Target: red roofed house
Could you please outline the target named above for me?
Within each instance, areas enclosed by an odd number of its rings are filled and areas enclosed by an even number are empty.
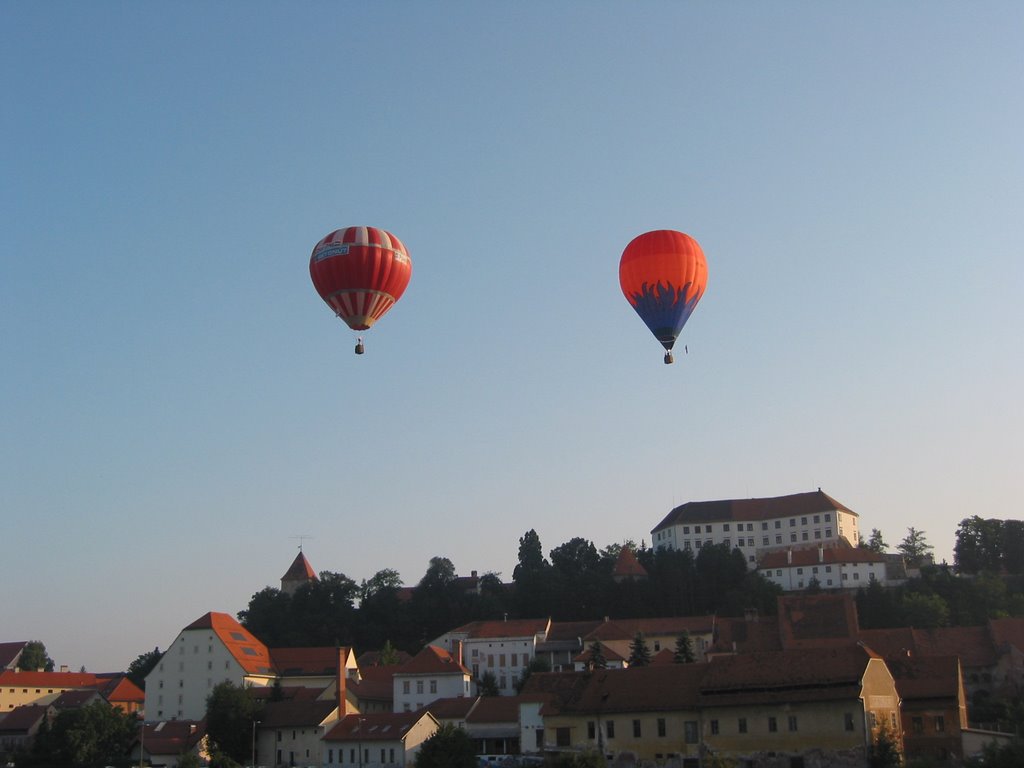
[[[395,712],[406,712],[419,710],[440,698],[469,697],[471,672],[452,654],[440,647],[429,645],[414,657],[394,671],[392,679],[393,689],[393,707]]]
[[[855,589],[867,586],[872,579],[884,584],[886,580],[886,558],[884,554],[845,545],[826,548],[822,546],[809,549],[790,549],[765,553],[758,559],[757,568],[760,574],[786,591],[794,591],[808,589],[815,580],[822,589]]]
[[[0,716],[20,706],[31,704],[47,705],[53,702],[63,693],[69,691],[89,691],[98,693],[111,704],[127,712],[137,711],[141,703],[142,691],[121,673],[107,674],[5,670],[0,673]]]
[[[537,654],[538,645],[544,641],[551,625],[550,619],[519,619],[500,621],[475,621],[450,631],[434,641],[432,645],[445,649],[472,670],[472,676],[478,680],[487,672],[492,673],[497,681],[499,693],[503,695],[515,695],[518,682],[530,662]]]
[[[148,765],[174,767],[184,754],[192,753],[204,760],[209,759],[205,749],[205,738],[206,732],[205,721],[194,722],[188,721],[159,721],[141,725],[139,736],[134,742],[130,750],[130,757],[133,765],[140,764],[144,760]]]
[[[789,547],[835,546],[844,543],[848,546],[856,546],[859,540],[857,514],[823,492],[819,489],[815,492],[801,493],[778,497],[735,500],[689,502],[673,509],[652,531],[653,547],[692,551],[694,555],[703,546],[725,544],[742,552],[751,570],[757,567],[758,558],[767,551]]]
[[[359,715],[354,713],[343,718],[328,731],[324,738],[323,752],[325,761],[321,764],[324,768],[351,768],[356,765],[365,768],[394,768],[398,766],[413,766],[421,745],[436,732],[439,723],[428,711],[421,710],[414,712],[386,713]]]
[[[182,630],[146,678],[145,693],[145,712],[148,720],[201,720],[205,715],[207,697],[218,683],[229,681],[238,686],[249,684],[259,687],[271,685],[276,675],[267,647],[228,614],[209,612]]]

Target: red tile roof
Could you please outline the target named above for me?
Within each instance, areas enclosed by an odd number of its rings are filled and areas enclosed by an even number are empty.
[[[842,564],[875,563],[884,563],[886,559],[884,555],[867,549],[857,548],[846,546],[830,546],[832,547],[799,549],[767,552],[761,556],[758,562],[758,568],[765,569],[770,568],[805,567],[823,564],[827,565]]]
[[[566,622],[552,621],[547,634],[545,642],[549,644],[560,642],[574,642],[587,635],[602,623],[600,620],[591,620],[589,621]]]
[[[717,656],[708,663],[708,671],[701,683],[701,697],[703,702],[710,705],[779,701],[802,701],[831,700],[859,695],[860,681],[870,660],[879,657],[859,645],[830,648],[807,648],[798,650]]]
[[[264,704],[260,717],[261,723],[260,727],[269,729],[282,728],[317,727],[337,709],[337,703],[333,700],[294,700],[269,701]]]
[[[859,629],[856,605],[851,595],[822,593],[779,597],[777,602],[779,629],[783,647],[787,649],[809,645],[820,645],[839,642],[851,644],[856,642]]]
[[[833,511],[840,511],[855,515],[857,514],[820,490],[819,491],[767,498],[689,502],[675,508],[653,529],[652,533],[679,523],[740,520],[751,521],[796,516]]]
[[[433,645],[429,645],[422,650],[408,662],[395,670],[394,674],[448,674],[471,675],[470,671],[464,666],[458,663],[448,651]]]
[[[354,714],[344,717],[322,738],[326,741],[395,741],[403,739],[410,728],[426,715],[422,712]]]
[[[489,697],[478,697],[476,705],[467,715],[466,722],[475,724],[496,723],[518,723],[520,698],[516,696],[487,696]]]
[[[755,620],[735,618],[719,618],[716,627],[717,634],[712,651],[720,653],[771,651],[782,650],[778,621],[776,617],[759,617]]]
[[[1011,645],[1024,653],[1024,618],[1003,618],[1001,619],[990,619],[989,624],[993,641],[1000,645],[1007,644]]]
[[[0,672],[0,686],[11,687],[38,687],[71,689],[88,688],[94,688],[99,687],[101,678],[92,673],[51,672],[19,671],[5,670]]]
[[[439,720],[464,720],[477,703],[477,697],[447,697],[434,700],[424,708]]]
[[[886,664],[893,676],[900,696],[905,701],[927,699],[958,699],[961,678],[959,662],[956,657],[904,657],[902,658],[885,658]]]
[[[337,675],[339,663],[344,663],[351,651],[346,647],[310,647],[306,648],[273,648],[268,650],[273,666],[279,675],[288,676],[314,676]]]
[[[638,560],[630,547],[625,546],[620,549],[613,571],[613,576],[617,578],[645,578],[648,574]]]
[[[196,721],[179,720],[148,723],[142,726],[143,732],[141,740],[145,751],[148,755],[180,755],[191,749],[205,736],[206,730],[205,720]]]
[[[469,639],[495,639],[529,637],[545,633],[550,624],[550,619],[515,619],[499,621],[479,621],[471,622],[453,630],[451,634],[466,634]]]
[[[599,644],[602,654],[606,661],[624,662],[626,658],[601,642],[595,641]],[[573,658],[573,662],[589,663],[593,657],[591,647],[592,643],[588,643],[584,650]]]
[[[648,637],[657,636],[669,636],[676,637],[686,632],[690,634],[707,634],[713,632],[716,621],[715,615],[681,617],[615,619],[603,622],[583,638],[585,645],[598,638],[603,641],[620,640],[632,640],[639,631]]]
[[[26,734],[38,726],[47,713],[47,706],[33,704],[19,706],[7,712],[0,720],[0,734],[17,735]]]
[[[212,630],[247,674],[272,675],[272,664],[267,647],[233,618],[226,613],[209,612],[186,627],[183,631],[202,630]]]
[[[300,551],[283,577],[281,581],[315,581],[319,579],[305,555]]]
[[[367,667],[359,669],[361,679],[357,681],[349,680],[347,684],[359,700],[388,701],[393,701],[393,676],[399,667],[395,666],[384,666],[380,667]]]
[[[144,704],[145,692],[124,675],[116,675],[107,679],[99,690],[109,703],[133,703]]]

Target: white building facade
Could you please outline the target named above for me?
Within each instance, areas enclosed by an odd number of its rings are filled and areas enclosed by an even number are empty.
[[[873,579],[881,584],[886,584],[886,563],[884,555],[872,551],[845,547],[775,552],[764,555],[759,563],[758,572],[768,580],[778,585],[785,591],[798,591],[810,588],[815,581],[820,588],[827,590],[840,589],[856,589],[867,586]]]
[[[516,619],[518,620],[472,622],[447,633],[436,640],[435,644],[450,650],[457,656],[461,654],[462,661],[471,671],[473,677],[478,683],[487,672],[494,676],[500,695],[515,695],[517,686],[537,652],[537,646],[544,641],[551,626],[550,619]]]
[[[859,543],[858,515],[818,489],[818,491],[771,498],[690,502],[674,509],[651,531],[653,547],[690,551],[695,557],[703,547],[722,544],[742,551],[749,570],[755,569],[761,556],[768,552],[790,549],[843,546],[855,546]]]

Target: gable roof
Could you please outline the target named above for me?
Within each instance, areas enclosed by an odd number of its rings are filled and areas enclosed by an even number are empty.
[[[400,667],[392,665],[360,668],[360,680],[349,680],[346,685],[360,701],[393,701],[394,690],[393,685],[393,675]]]
[[[124,674],[118,674],[105,679],[100,679],[98,689],[109,703],[133,703],[144,704],[145,692]]]
[[[712,651],[718,653],[726,653],[782,650],[778,618],[759,616],[754,619],[738,618],[719,618],[716,624],[716,635]]]
[[[33,731],[40,725],[42,720],[47,715],[47,707],[42,705],[30,704],[16,707],[5,714],[0,720],[0,734],[15,735],[25,735]]]
[[[327,700],[292,699],[279,701],[269,701],[264,704],[260,717],[261,727],[270,729],[275,728],[298,727],[317,727],[327,719],[337,708],[337,704],[333,699]]]
[[[466,722],[473,724],[518,723],[519,717],[519,707],[520,701],[518,696],[487,696],[477,698],[476,704],[466,716]]]
[[[152,722],[142,724],[141,739],[136,738],[135,743],[142,742],[146,755],[180,755],[193,748],[206,734],[206,724],[205,719],[198,721],[181,720]]]
[[[409,661],[394,670],[393,675],[409,675],[424,674],[447,675],[470,675],[470,671],[456,660],[448,651],[433,645],[428,645]]]
[[[858,696],[861,689],[861,680],[869,662],[879,657],[867,648],[855,645],[830,648],[806,648],[795,650],[716,656],[707,664],[708,670],[701,683],[701,701],[707,705],[771,702],[831,700]]]
[[[653,533],[680,523],[726,521],[755,521],[833,511],[841,511],[856,516],[854,512],[818,489],[817,491],[776,497],[692,502],[688,502],[675,508],[653,529]]]
[[[29,641],[22,641],[20,642],[10,642],[0,643],[0,670],[8,668],[13,668],[17,659]]]
[[[428,711],[423,710],[416,712],[388,713],[353,714],[345,716],[322,737],[326,741],[396,741],[403,740],[410,729],[425,716],[434,720]]]
[[[226,613],[209,612],[184,628],[183,632],[198,630],[211,630],[220,640],[231,655],[246,673],[262,675],[272,674],[272,664],[267,647],[232,617]]]

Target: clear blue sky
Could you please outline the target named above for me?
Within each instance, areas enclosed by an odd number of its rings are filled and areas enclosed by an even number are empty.
[[[278,584],[302,536],[315,569],[339,571],[358,581],[391,567],[414,585],[434,555],[449,557],[460,573],[495,571],[510,579],[521,534],[534,527],[546,551],[578,535],[597,544],[643,539],[674,505],[693,500],[780,495],[823,488],[896,544],[913,525],[949,560],[957,522],[969,515],[1019,517],[1024,392],[1024,100],[1024,6],[1018,2],[821,2],[223,3],[6,2],[0,3],[0,403],[0,641],[42,639],[57,663],[99,671],[122,668],[210,609],[236,614],[261,587]],[[367,337],[367,355],[353,356],[354,334],[333,317],[309,284],[308,254],[323,234],[356,223],[388,228],[407,243],[415,268],[406,296]],[[682,229],[700,240],[709,261],[709,288],[681,338],[690,351],[672,366],[618,291],[617,261],[632,236],[656,228]]]

